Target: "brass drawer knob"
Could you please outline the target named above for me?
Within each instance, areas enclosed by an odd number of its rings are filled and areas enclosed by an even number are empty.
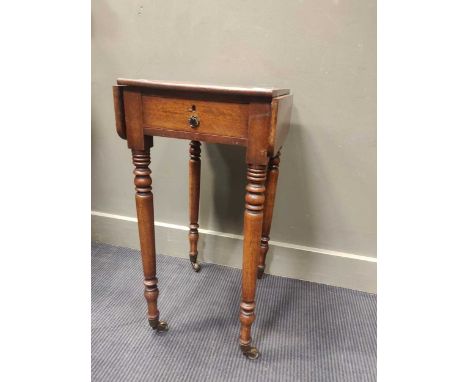
[[[191,116],[188,120],[189,125],[193,128],[197,128],[200,124],[200,121],[198,117],[196,116]]]

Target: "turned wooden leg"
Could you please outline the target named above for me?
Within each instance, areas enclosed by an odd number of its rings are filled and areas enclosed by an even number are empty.
[[[132,150],[133,162],[135,168],[134,173],[135,177],[134,182],[136,189],[136,195],[135,195],[142,260],[143,266],[145,291],[144,295],[147,301],[148,311],[147,315],[150,326],[157,331],[166,331],[168,328],[167,323],[159,320],[159,311],[157,307],[157,301],[159,293],[157,285],[158,281],[156,277],[156,256],[155,243],[154,220],[153,197],[151,184],[153,183],[150,176],[151,171],[148,167],[150,163],[150,148],[143,150]]]
[[[279,174],[280,152],[279,152],[273,157],[269,159],[268,171],[266,184],[265,199],[262,233],[260,248],[260,252],[259,263],[257,271],[257,276],[260,280],[264,275],[266,255],[269,248],[269,235],[271,226],[276,194],[277,183]]]
[[[259,246],[262,230],[263,211],[265,198],[265,186],[267,165],[254,165],[248,164],[247,175],[248,182],[246,188],[244,220],[244,237],[243,254],[242,277],[242,301],[240,307],[240,320],[241,324],[240,335],[240,345],[241,349],[246,356],[251,359],[256,359],[259,355],[258,350],[251,345],[251,327],[255,318],[254,310],[255,306],[256,277],[260,248]]]
[[[190,141],[190,148],[189,173],[189,214],[190,224],[189,237],[190,249],[189,256],[192,267],[197,273],[200,269],[200,265],[197,261],[198,252],[197,247],[199,235],[198,230],[199,203],[200,191],[200,182],[201,162],[200,158],[201,150],[200,148],[201,144],[199,141]]]

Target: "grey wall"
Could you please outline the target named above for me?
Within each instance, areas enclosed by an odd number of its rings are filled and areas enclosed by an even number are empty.
[[[115,134],[111,87],[117,77],[157,79],[221,84],[270,85],[290,88],[295,95],[290,134],[283,151],[276,207],[271,236],[274,241],[309,247],[311,253],[329,253],[343,259],[342,267],[347,267],[348,256],[372,258],[376,256],[376,5],[374,0],[232,1],[128,1],[92,0],[92,210],[129,217],[135,217],[131,157],[125,143]],[[244,148],[202,144],[202,166],[201,227],[225,233],[242,234],[244,179]],[[157,222],[187,225],[187,174],[188,142],[157,138],[152,153]],[[93,223],[93,238],[123,244],[117,221],[112,229],[95,217]],[[367,284],[356,288],[374,290],[375,265],[350,276],[367,278]],[[333,275],[338,264],[323,269],[332,284],[342,285],[341,276]],[[311,276],[305,278],[321,282],[320,277]],[[212,262],[224,262],[213,254]],[[295,270],[290,268],[288,275],[295,276]]]

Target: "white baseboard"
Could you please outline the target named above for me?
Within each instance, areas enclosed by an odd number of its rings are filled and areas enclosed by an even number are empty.
[[[364,291],[372,293],[376,293],[376,275],[377,259],[372,257],[274,241],[269,242],[270,247],[267,257],[265,273]],[[242,260],[242,236],[203,229],[199,229],[200,235],[198,248],[200,261],[241,268]],[[137,219],[132,217],[92,211],[92,239],[115,245],[139,249],[137,226]],[[179,225],[161,222],[155,222],[157,240],[157,252],[177,257],[188,258],[188,242],[187,235],[188,227]]]

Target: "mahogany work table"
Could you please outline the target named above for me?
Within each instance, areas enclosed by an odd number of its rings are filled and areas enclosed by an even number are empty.
[[[156,273],[156,258],[152,183],[150,165],[150,149],[153,145],[153,136],[159,136],[186,139],[190,140],[189,179],[189,247],[189,257],[193,269],[198,272],[201,268],[197,261],[198,224],[200,183],[200,166],[201,142],[241,145],[246,147],[247,180],[245,201],[242,273],[242,297],[240,307],[240,349],[250,360],[259,357],[259,351],[251,344],[251,327],[254,321],[256,278],[261,279],[264,271],[280,163],[280,151],[288,132],[293,98],[288,89],[255,88],[212,86],[142,80],[118,79],[113,91],[117,134],[127,140],[133,158],[136,193],[136,204],[144,277],[144,295],[147,301],[149,325],[157,331],[168,331],[168,323],[161,321],[157,304],[158,292]]]

